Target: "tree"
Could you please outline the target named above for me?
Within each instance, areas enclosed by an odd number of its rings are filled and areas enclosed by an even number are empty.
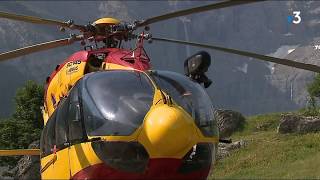
[[[28,81],[24,86],[17,91],[15,98],[16,108],[12,118],[7,119],[0,121],[0,149],[17,149],[28,148],[28,145],[32,142],[40,139],[41,131],[43,127],[43,121],[40,107],[43,105],[43,97],[44,91],[43,86],[39,85],[33,81]],[[14,165],[20,157],[1,157],[0,164]]]
[[[16,122],[14,119],[5,119],[0,121],[0,148],[3,149],[15,149],[24,148],[16,141],[20,138],[19,135],[20,127]],[[7,156],[9,157],[4,156],[0,158],[0,165],[5,165],[14,166],[19,159],[21,157],[17,156]]]
[[[312,108],[316,108],[317,104],[316,105],[316,100],[319,99],[320,95],[320,74],[317,74],[314,79],[312,83],[308,85],[308,89],[307,90],[309,94],[310,98],[310,104]]]
[[[29,124],[34,128],[41,128],[43,127],[43,123],[42,114],[40,108],[43,104],[43,97],[44,91],[43,86],[41,86],[37,84],[33,81],[28,81],[25,86],[19,89],[18,90],[15,98],[16,108],[15,112],[13,116],[17,121],[25,121]]]

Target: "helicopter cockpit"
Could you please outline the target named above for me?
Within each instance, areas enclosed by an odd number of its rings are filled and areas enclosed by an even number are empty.
[[[85,139],[89,136],[128,136],[135,132],[142,124],[146,115],[152,107],[156,89],[158,89],[170,96],[174,103],[183,108],[192,118],[197,126],[205,137],[218,137],[217,127],[213,112],[213,107],[209,97],[201,85],[184,76],[177,73],[165,71],[150,71],[146,73],[132,70],[112,70],[110,71],[103,71],[86,74],[83,79],[79,80],[75,86],[71,89],[69,96],[61,101],[56,111],[49,120],[47,126],[50,126],[51,118],[59,118],[60,114],[64,120],[60,121],[68,121],[69,127],[69,134],[74,134],[75,138],[70,137],[67,139]],[[84,130],[79,134],[79,129]]]
[[[129,71],[117,70],[115,71],[106,71],[87,75],[79,84],[79,91],[81,100],[83,117],[86,133],[90,136],[127,136],[133,133],[138,127],[142,125],[144,118],[150,109],[154,98],[155,87],[151,81],[155,81],[155,84],[172,98],[174,102],[180,106],[192,116],[204,136],[217,136],[216,125],[214,118],[212,105],[209,97],[201,86],[197,83],[190,80],[189,78],[179,74],[165,71],[151,71],[148,76],[144,73],[136,71]]]
[[[47,122],[49,127],[53,119],[58,118],[58,121],[70,121],[59,124],[69,123],[69,136],[74,136],[67,139],[86,139],[87,136],[129,136],[139,127],[143,124],[144,118],[152,106],[156,87],[171,97],[176,104],[181,107],[194,119],[197,126],[205,137],[213,137],[218,135],[216,122],[214,118],[212,105],[209,97],[201,85],[184,76],[177,73],[165,71],[152,71],[145,73],[139,71],[127,70],[113,70],[111,71],[102,71],[93,73],[89,73],[74,86],[70,92],[70,95],[60,103],[58,109]],[[80,128],[84,132],[79,132]],[[60,115],[62,120],[59,120]]]
[[[148,145],[141,142],[141,134],[145,127],[146,122],[153,123],[148,115],[161,106],[169,107],[171,105],[163,104],[157,105],[159,101],[155,100],[158,92],[162,92],[164,96],[171,99],[172,107],[161,113],[178,113],[187,114],[187,116],[180,116],[188,119],[188,127],[192,122],[192,127],[196,127],[202,135],[201,138],[218,138],[218,132],[213,113],[213,107],[209,97],[202,86],[188,77],[176,73],[165,71],[149,71],[145,72],[132,70],[111,70],[107,71],[100,71],[86,74],[83,79],[82,77],[71,90],[67,98],[62,99],[53,115],[50,117],[42,133],[42,137],[41,146],[41,156],[44,157],[52,154],[52,148],[63,149],[74,144],[91,141],[93,149],[97,154],[99,158],[114,168],[126,171],[143,172],[148,164],[149,154]],[[198,144],[193,144],[184,154],[183,161],[179,172],[189,172],[190,168],[194,170],[204,168],[210,168],[214,151],[212,146],[206,140],[202,144],[197,141],[194,142]],[[177,137],[182,134],[189,134],[191,138],[196,131],[189,129],[182,132],[172,127]],[[166,126],[162,120],[167,121],[164,118],[150,131],[155,132],[161,126]],[[142,129],[139,135],[129,143],[124,137],[132,137]],[[115,142],[104,141],[111,137],[117,137],[121,138]],[[179,122],[173,119],[170,119],[177,122],[174,126],[179,126]],[[157,112],[153,119],[160,116]],[[113,161],[118,158],[122,161]],[[172,130],[167,129],[166,133]],[[106,149],[109,153],[106,156]],[[196,146],[196,150],[191,147]],[[123,141],[128,143],[126,146]],[[160,117],[169,117],[163,115]]]

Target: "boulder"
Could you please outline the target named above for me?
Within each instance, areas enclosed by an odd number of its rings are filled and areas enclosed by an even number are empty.
[[[214,115],[215,113],[215,118],[216,118],[219,130],[219,134],[220,138],[226,138],[231,136],[235,131],[240,130],[243,128],[245,122],[245,118],[241,113],[234,111],[230,110],[216,109]]]
[[[320,130],[320,117],[314,116],[304,116],[292,114],[283,114],[281,118],[280,123],[277,129],[278,133],[284,134],[289,133],[297,133],[302,134],[315,132],[319,132]]]
[[[17,168],[17,173],[15,179],[27,180],[30,179],[38,179],[40,180],[40,157],[38,156],[24,156],[18,161]],[[30,144],[28,148],[31,149],[39,149],[40,147],[40,141],[38,140]]]

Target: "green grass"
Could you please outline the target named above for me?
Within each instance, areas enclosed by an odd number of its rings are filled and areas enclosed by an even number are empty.
[[[320,178],[320,133],[313,133],[302,135],[294,134],[282,135],[276,133],[276,128],[279,122],[280,116],[279,114],[272,114],[268,115],[257,116],[248,118],[244,130],[233,135],[232,138],[235,141],[241,139],[248,141],[248,145],[244,148],[234,151],[231,156],[217,162],[214,168],[213,174],[209,179],[267,179],[265,178],[301,179]]]

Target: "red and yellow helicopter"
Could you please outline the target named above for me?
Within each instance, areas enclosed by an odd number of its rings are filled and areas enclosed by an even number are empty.
[[[57,65],[54,71],[46,80],[46,89],[44,97],[43,118],[45,126],[42,133],[40,143],[40,149],[12,150],[1,150],[0,155],[40,155],[41,161],[41,179],[207,179],[215,159],[216,149],[219,138],[217,126],[214,116],[212,103],[204,88],[210,86],[211,81],[205,74],[210,64],[210,56],[207,52],[202,51],[188,58],[185,62],[185,75],[167,71],[152,70],[149,57],[143,47],[143,41],[163,41],[212,49],[316,72],[320,72],[320,67],[315,65],[302,63],[286,59],[282,59],[239,50],[179,40],[153,37],[145,32],[149,31],[149,25],[155,23],[173,18],[216,9],[257,2],[252,0],[236,1],[231,0],[174,12],[131,23],[125,23],[113,18],[102,18],[89,25],[77,25],[71,20],[65,22],[3,12],[0,12],[0,17],[15,20],[38,24],[58,26],[62,29],[80,30],[81,35],[72,35],[68,38],[51,41],[22,48],[0,54],[0,61],[71,44],[78,41],[84,46],[84,50],[74,53],[61,64]],[[136,48],[132,50],[121,48],[121,44],[131,40],[137,40]],[[141,34],[134,34],[138,28],[144,28]],[[99,48],[96,43],[104,43]],[[89,43],[97,46],[85,46]]]

